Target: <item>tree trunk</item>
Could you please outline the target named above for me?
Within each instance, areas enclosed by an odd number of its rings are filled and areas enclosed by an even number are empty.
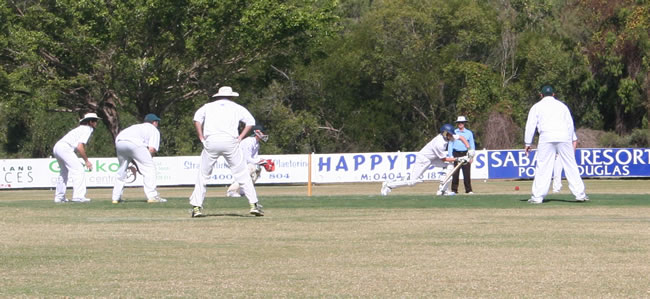
[[[111,91],[107,91],[101,104],[98,113],[99,115],[111,134],[113,143],[115,142],[115,139],[120,130],[119,121],[119,117],[117,109],[116,101],[118,100],[116,95]]]
[[[645,89],[645,93],[646,99],[645,97],[646,109],[646,118],[650,118],[650,71],[648,71],[645,76],[644,84],[643,88]]]
[[[625,133],[626,129],[624,119],[624,110],[621,106],[617,105],[615,105],[615,131],[619,136]]]

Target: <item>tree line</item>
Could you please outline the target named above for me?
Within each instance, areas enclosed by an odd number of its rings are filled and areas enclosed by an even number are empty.
[[[212,0],[7,0],[0,4],[0,152],[5,157],[50,157],[53,144],[72,127],[84,112],[97,112],[103,120],[91,139],[90,155],[113,156],[113,140],[119,130],[140,121],[147,112],[161,116],[161,155],[194,155],[202,149],[192,127],[192,114],[222,86],[232,86],[241,96],[236,100],[249,109],[271,136],[264,153],[352,152],[417,150],[435,135],[443,123],[452,123],[459,114],[467,116],[480,148],[521,148],[527,111],[539,98],[539,87],[552,84],[559,98],[570,107],[577,127],[603,133],[600,146],[649,146],[648,115],[650,108],[650,0]]]

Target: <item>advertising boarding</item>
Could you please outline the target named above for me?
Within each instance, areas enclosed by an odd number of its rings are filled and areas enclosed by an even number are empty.
[[[261,159],[272,159],[275,164],[275,171],[269,172],[263,170],[256,184],[303,184],[310,183],[335,183],[380,182],[388,180],[410,180],[417,152],[383,152],[374,153],[317,154],[281,155],[261,155]],[[575,155],[580,174],[585,178],[598,177],[611,178],[650,177],[650,149],[644,148],[577,149]],[[483,150],[477,152],[471,167],[471,179],[529,179],[534,178],[536,163],[534,150],[527,157],[523,150]],[[55,188],[59,173],[58,162],[51,158],[42,159],[0,159],[0,189],[27,188]],[[157,185],[162,186],[193,186],[199,173],[200,163],[200,156],[180,156],[178,157],[153,157],[157,170]],[[89,158],[94,167],[91,171],[86,170],[85,179],[87,187],[112,187],[116,179],[116,173],[119,166],[116,158]],[[217,162],[208,181],[208,185],[224,185],[233,183],[232,173],[222,157]],[[443,168],[429,167],[418,180],[440,180],[446,172]],[[142,178],[140,174],[136,180],[126,186],[142,186]]]
[[[590,149],[577,149],[575,155],[579,170],[581,176],[585,178],[594,177],[646,177],[650,176],[650,149],[642,148],[618,148],[612,149],[592,148]],[[524,151],[520,150],[505,150],[501,151],[488,151],[488,155],[486,161],[479,161],[479,163],[487,163],[490,179],[528,179],[534,177],[536,164],[535,155],[536,151],[532,151],[530,155],[526,156]]]
[[[388,180],[412,180],[411,175],[411,171],[416,160],[417,152],[395,152],[391,153],[386,152],[382,153],[329,154],[314,154],[312,160],[312,172],[314,175],[313,181],[317,183],[362,182],[382,182]],[[418,180],[439,180],[445,175],[445,169],[438,167],[429,167]],[[487,167],[485,163],[473,163],[472,168],[472,177],[478,179],[483,178],[487,178],[488,172]],[[487,151],[477,151],[476,160],[485,160],[487,155]]]
[[[56,158],[48,158],[46,159],[0,159],[0,189],[19,188],[55,188],[60,171]],[[179,157],[154,157],[157,173],[157,186],[167,186],[194,185],[199,172],[200,156],[181,156]],[[277,169],[273,172],[262,171],[257,183],[268,184],[307,183],[308,171],[308,155],[264,155],[259,158],[274,160]],[[86,171],[85,177],[87,187],[112,187],[117,177],[117,172],[119,165],[117,158],[89,158],[94,168]],[[215,184],[224,185],[233,183],[232,174],[224,159],[220,158],[214,167],[208,185]],[[126,184],[126,186],[142,186],[142,175],[137,175],[135,181]],[[84,164],[80,158],[79,163]]]

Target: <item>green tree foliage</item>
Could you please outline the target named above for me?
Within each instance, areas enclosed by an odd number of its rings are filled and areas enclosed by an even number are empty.
[[[603,115],[603,129],[612,130],[620,134],[628,132],[633,128],[640,127],[647,128],[650,94],[650,2],[646,1],[616,0],[617,1],[581,0],[578,8],[584,12],[582,19],[589,28],[593,28],[592,34],[586,42],[585,49],[596,80],[592,85],[593,103]]]
[[[478,2],[456,1],[373,1],[370,10],[337,38],[324,45],[327,56],[299,69],[298,79],[295,84],[305,98],[312,98],[303,108],[318,115],[326,135],[335,142],[320,150],[328,151],[393,150],[411,150],[420,146],[437,133],[439,126],[455,117],[457,94],[446,91],[454,88],[443,79],[445,66],[460,60],[479,60],[490,55],[482,50],[495,42],[494,34],[498,27],[492,16],[494,12]]]
[[[12,1],[2,4],[2,16],[9,18],[7,33],[1,41],[7,45],[3,52],[3,71],[0,78],[9,77],[9,88],[4,88],[3,102],[8,108],[5,114],[11,121],[7,134],[19,137],[9,143],[26,145],[38,142],[33,111],[68,112],[78,116],[89,111],[98,111],[111,137],[100,140],[106,148],[112,148],[112,140],[119,130],[133,122],[120,123],[120,114],[135,116],[124,118],[136,121],[148,112],[158,113],[165,121],[161,130],[165,136],[171,135],[162,148],[162,154],[186,153],[195,149],[196,139],[191,136],[191,130],[178,129],[191,126],[191,114],[221,85],[232,85],[239,90],[264,80],[255,79],[265,74],[260,69],[273,63],[285,66],[306,47],[318,41],[320,36],[329,32],[329,24],[335,19],[329,12],[331,5],[323,4],[321,9],[314,9],[315,2],[291,1],[196,0],[178,1],[113,1],[63,0],[59,1]],[[10,152],[28,156],[42,156],[43,152],[11,148]],[[258,71],[251,75],[250,69]]]
[[[139,121],[147,112],[161,115],[162,155],[195,154],[200,148],[191,123],[194,111],[222,85],[232,85],[242,96],[237,100],[249,108],[272,137],[265,150],[272,153],[338,152],[416,150],[437,134],[440,125],[453,122],[458,115],[468,115],[480,148],[521,147],[521,132],[529,107],[538,100],[541,85],[554,85],[558,95],[571,109],[577,126],[626,134],[636,129],[647,130],[650,107],[650,1],[632,0],[337,0],[127,0],[118,1],[92,0],[7,1],[0,3],[0,140],[5,156],[47,156],[54,141],[76,124],[76,119],[85,111],[97,111],[105,121],[94,137],[91,154],[111,155],[113,137],[120,129]],[[619,138],[640,145],[643,138]]]

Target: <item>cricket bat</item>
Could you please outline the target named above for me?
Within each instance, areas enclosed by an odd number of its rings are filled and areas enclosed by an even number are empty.
[[[444,185],[448,183],[453,177],[453,173],[454,173],[463,165],[467,163],[458,163],[453,169],[452,171],[448,172],[444,179],[442,180],[441,185]]]

